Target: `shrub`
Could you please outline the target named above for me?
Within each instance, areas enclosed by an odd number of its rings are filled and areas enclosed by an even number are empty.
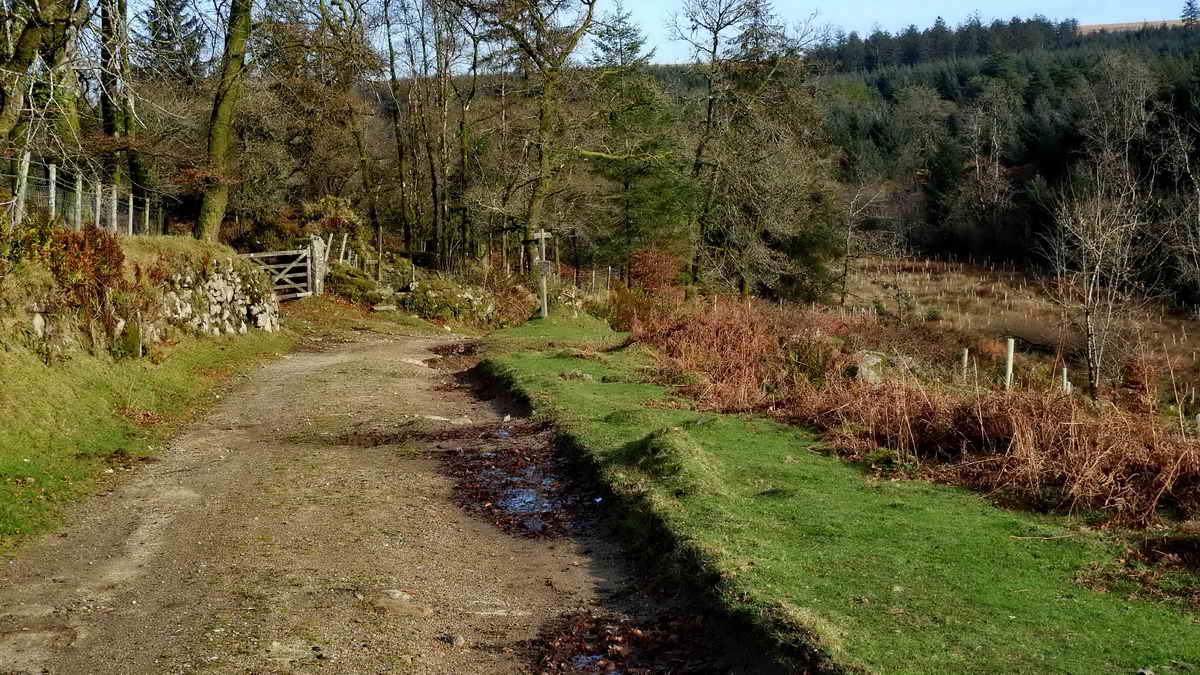
[[[631,287],[642,289],[648,292],[652,293],[677,283],[682,267],[678,257],[655,249],[642,249],[635,252],[630,256],[628,277]]]
[[[56,229],[53,234],[47,262],[57,282],[80,307],[99,307],[109,289],[119,290],[125,288],[127,284],[123,274],[124,255],[116,235],[98,228],[90,224],[79,231]]]
[[[326,285],[328,291],[355,304],[368,304],[372,295],[378,291],[378,285],[367,273],[348,265],[335,263],[331,266]]]
[[[0,219],[0,278],[7,274],[16,264],[23,260],[43,260],[50,253],[55,221],[45,210],[35,209],[20,223],[11,226],[6,216]]]

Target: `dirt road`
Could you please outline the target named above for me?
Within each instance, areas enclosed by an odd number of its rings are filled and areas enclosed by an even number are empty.
[[[602,542],[575,539],[545,540],[514,537],[464,512],[451,501],[452,486],[429,453],[453,448],[454,442],[414,441],[397,432],[397,443],[360,443],[353,438],[387,438],[392,431],[501,423],[509,411],[447,385],[448,373],[427,367],[432,348],[448,339],[418,338],[390,340],[371,336],[325,351],[299,351],[268,365],[237,386],[204,420],[191,426],[154,462],[76,510],[64,530],[29,544],[12,560],[0,561],[0,673],[44,673],[322,672],[523,673],[519,643],[562,612],[595,605],[624,590],[625,581]]]

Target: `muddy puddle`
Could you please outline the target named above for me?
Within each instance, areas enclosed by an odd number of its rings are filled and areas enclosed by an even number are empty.
[[[605,554],[626,558],[605,516],[609,505],[596,489],[578,479],[550,427],[519,417],[506,417],[503,423],[486,426],[446,427],[423,439],[437,442],[429,456],[438,461],[440,471],[454,481],[453,498],[461,508],[514,536],[551,540],[565,538],[612,550]],[[530,673],[600,673],[632,675],[690,673],[700,674],[764,672],[758,669],[733,666],[729,650],[719,648],[721,628],[702,613],[690,598],[662,591],[655,580],[636,571],[628,560],[629,574],[615,604],[607,602],[590,611],[570,611],[543,625],[536,638],[518,646]],[[429,365],[455,372],[453,387],[471,390],[480,400],[490,400],[496,392],[466,371],[479,361],[470,346],[448,345]]]
[[[653,623],[642,625],[613,614],[594,612],[577,612],[564,615],[546,626],[539,637],[527,644],[531,664],[541,673],[609,673],[619,675],[638,675],[674,673],[709,674],[726,673],[730,670],[710,655],[708,646],[696,638],[706,629],[699,617],[660,616]]]
[[[455,372],[464,371],[472,368],[479,363],[480,359],[477,355],[479,346],[475,343],[456,343],[454,344],[441,345],[430,349],[438,356],[425,360],[426,365],[435,369]]]
[[[563,459],[555,449],[552,430],[541,426],[524,423],[498,426],[489,433],[482,434],[478,443],[465,443],[463,447],[445,449],[435,453],[445,474],[455,479],[454,499],[462,508],[489,521],[510,534],[532,537],[560,537],[568,535],[583,518],[590,516],[603,500],[598,497],[588,497],[586,490],[570,479]]]

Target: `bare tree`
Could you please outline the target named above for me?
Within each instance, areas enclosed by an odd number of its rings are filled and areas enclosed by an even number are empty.
[[[1089,114],[1083,126],[1089,154],[1072,185],[1064,191],[1055,210],[1055,227],[1048,239],[1047,253],[1055,274],[1052,295],[1083,335],[1086,349],[1089,395],[1097,397],[1112,362],[1113,352],[1121,348],[1121,329],[1139,300],[1145,298],[1153,283],[1143,273],[1144,263],[1159,247],[1163,238],[1148,219],[1146,195],[1154,181],[1157,165],[1154,157],[1145,157],[1142,146],[1148,136],[1152,112],[1149,103],[1155,91],[1154,79],[1145,65],[1125,55],[1110,55],[1100,64],[1099,78],[1081,93]]]
[[[540,76],[542,85],[538,100],[538,124],[533,144],[536,168],[528,199],[523,226],[526,259],[532,261],[536,256],[536,246],[532,234],[544,225],[546,199],[552,194],[555,176],[561,165],[557,158],[556,128],[560,118],[560,86],[568,60],[592,25],[596,0],[463,0],[463,4],[500,29],[520,50]]]

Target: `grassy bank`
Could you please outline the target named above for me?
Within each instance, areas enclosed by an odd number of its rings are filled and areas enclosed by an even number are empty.
[[[46,366],[34,353],[15,346],[0,352],[0,410],[4,411],[0,432],[0,551],[20,537],[42,531],[55,523],[63,505],[92,491],[107,468],[125,466],[154,454],[169,434],[197,408],[213,400],[223,382],[266,358],[291,348],[295,335],[255,332],[236,338],[189,339],[164,349],[161,360],[114,360],[79,354],[64,363]]]
[[[1096,584],[1096,572],[1122,557],[1126,542],[1116,533],[1088,529],[1074,520],[1000,510],[979,496],[957,488],[878,476],[824,453],[813,437],[792,428],[753,418],[694,412],[662,387],[644,383],[645,355],[635,349],[598,354],[561,349],[615,338],[594,323],[576,324],[561,318],[551,325],[533,323],[492,337],[493,345],[542,350],[494,353],[484,366],[530,400],[538,414],[554,420],[617,495],[633,540],[660,528],[671,538],[673,556],[659,558],[707,587],[726,612],[755,624],[772,637],[781,654],[803,655],[807,645],[816,645],[834,669],[892,673],[963,672],[1013,672],[1130,673],[1146,667],[1157,673],[1191,672],[1200,666],[1200,621],[1183,603],[1142,598],[1121,583]],[[652,556],[663,553],[649,540],[641,542]]]

